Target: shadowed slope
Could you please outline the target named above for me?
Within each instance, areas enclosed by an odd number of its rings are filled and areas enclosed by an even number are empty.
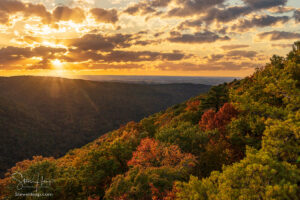
[[[16,162],[30,157],[34,155],[55,156],[60,156],[68,150],[72,148],[81,146],[89,142],[110,130],[114,129],[127,122],[133,120],[139,120],[148,115],[162,110],[174,104],[184,101],[193,96],[207,91],[210,87],[205,85],[183,84],[149,85],[105,82],[98,82],[48,77],[15,77],[5,78],[1,77],[0,82],[0,138],[1,136],[0,171],[2,172]]]

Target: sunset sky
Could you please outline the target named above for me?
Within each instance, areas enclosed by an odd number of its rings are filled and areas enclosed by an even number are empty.
[[[37,0],[0,0],[0,76],[25,75],[53,75],[61,76],[84,75],[165,75],[188,76],[237,76],[241,77],[249,75],[258,67],[266,63],[273,54],[284,55],[289,52],[294,41],[300,40],[300,0],[294,0],[141,0]]]

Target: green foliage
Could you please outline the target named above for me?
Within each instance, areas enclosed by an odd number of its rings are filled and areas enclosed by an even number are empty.
[[[168,167],[156,168],[148,168],[144,169],[137,167],[132,169],[124,175],[120,175],[114,178],[112,183],[110,187],[106,192],[105,197],[107,199],[115,199],[138,200],[142,199],[147,200],[152,200],[152,196],[157,196],[162,197],[163,194],[172,189],[173,183],[174,181],[179,180],[184,181],[186,178],[186,174],[181,172],[177,169],[172,168]]]
[[[208,138],[207,134],[200,130],[197,125],[192,125],[191,123],[187,122],[182,122],[177,124],[173,127],[164,127],[157,132],[155,136],[157,139],[163,142],[171,144],[175,144],[179,146],[182,151],[194,154],[194,155],[198,155],[202,152],[204,151],[204,147],[207,142],[208,142]]]
[[[192,177],[189,183],[178,183],[176,186],[179,191],[177,195],[178,199],[232,199],[238,199],[242,200],[253,199],[298,199],[299,189],[297,184],[300,180],[300,174],[298,169],[294,166],[288,163],[275,160],[267,153],[262,151],[258,152],[250,149],[247,153],[247,157],[241,161],[231,166],[225,167],[224,168],[222,173],[218,172],[213,172],[209,178],[199,181],[195,178]]]
[[[206,97],[202,99],[201,105],[201,109],[203,110],[213,108],[217,113],[224,103],[228,102],[228,90],[226,82],[225,84],[220,85],[212,87],[207,94],[207,96]]]
[[[296,164],[298,156],[300,155],[300,119],[298,116],[297,122],[295,118],[288,120],[283,122],[278,120],[271,120],[267,121],[268,127],[264,133],[263,142],[263,149],[269,152],[276,158],[280,160],[288,161],[290,163]],[[299,110],[298,113],[299,116]]]

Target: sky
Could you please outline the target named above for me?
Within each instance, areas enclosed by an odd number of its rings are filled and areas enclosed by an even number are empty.
[[[262,66],[269,61],[270,57],[275,54],[285,56],[291,49],[294,42],[300,39],[300,0],[140,0],[0,0],[0,76],[31,75],[71,76],[78,75],[156,75],[179,76],[220,76],[243,77],[252,74],[256,68]]]

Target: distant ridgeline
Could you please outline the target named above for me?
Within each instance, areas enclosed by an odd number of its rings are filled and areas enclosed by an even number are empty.
[[[179,199],[188,200],[225,199],[299,199],[300,165],[300,43],[295,43],[294,49],[285,57],[273,56],[270,63],[255,72],[252,76],[226,84],[215,86],[206,94],[192,98],[186,102],[145,118],[138,123],[131,122],[117,130],[110,132],[81,148],[69,151],[65,156],[58,159],[38,157],[18,163],[6,173],[6,178],[1,180],[0,187],[1,195],[9,199],[15,199],[15,192],[19,182],[11,177],[17,173],[23,177],[33,177],[37,174],[47,180],[53,180],[51,187],[47,188],[36,187],[32,188],[22,188],[18,192],[26,193],[33,192],[54,194],[47,199],[80,199],[167,200]]]
[[[68,150],[82,146],[92,141],[107,132],[118,128],[122,125],[132,120],[136,121],[140,120],[144,117],[186,100],[197,95],[208,91],[210,86],[206,85],[186,84],[175,84],[153,85],[87,81],[48,77],[12,77],[8,78],[0,77],[0,176],[17,162],[31,158],[35,155],[51,156],[58,157],[64,155]]]
[[[210,77],[188,76],[132,76],[110,75],[80,75],[76,77],[78,78],[87,80],[100,81],[108,81],[119,82],[134,83],[155,84],[160,84],[181,83],[191,83],[196,84],[213,85],[217,85],[222,84],[225,82],[230,82],[234,80],[235,79],[241,79],[237,77]]]

